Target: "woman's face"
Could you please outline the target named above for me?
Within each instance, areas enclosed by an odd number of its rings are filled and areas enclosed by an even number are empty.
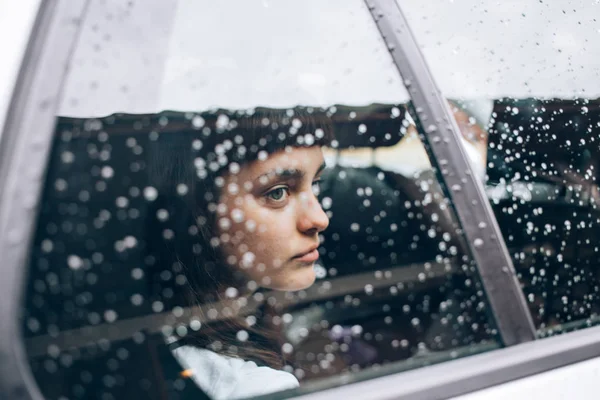
[[[259,286],[279,290],[299,290],[310,286],[315,280],[314,263],[318,257],[319,233],[328,226],[329,221],[316,196],[316,184],[325,165],[321,149],[317,146],[306,148],[289,147],[284,150],[262,157],[258,160],[241,166],[234,164],[223,178],[220,200],[217,209],[217,230],[225,260],[229,266],[242,270],[249,281],[253,281]]]

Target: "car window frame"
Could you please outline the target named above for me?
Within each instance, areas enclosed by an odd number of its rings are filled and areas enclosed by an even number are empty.
[[[378,27],[396,66],[408,89],[418,131],[425,141],[425,146],[440,182],[455,211],[471,254],[474,260],[502,342],[505,346],[509,346],[535,340],[536,336],[535,328],[511,258],[483,186],[476,174],[460,141],[461,133],[453,116],[433,77],[404,15],[395,1],[377,0],[365,0],[367,5]],[[443,167],[439,160],[445,160]]]
[[[0,318],[3,322],[0,329],[0,397],[15,399],[43,399],[34,379],[27,358],[20,330],[19,312],[26,276],[26,264],[37,217],[37,206],[40,199],[55,122],[55,113],[72,51],[76,42],[80,26],[89,0],[79,2],[41,2],[38,9],[7,111],[0,142],[0,198],[0,253],[2,257],[1,271],[3,276],[0,286]]]
[[[315,387],[270,395],[262,398],[280,398],[285,395],[304,395],[300,398],[337,398],[345,394],[369,393],[371,398],[383,398],[392,394],[397,398],[419,399],[458,395],[591,358],[600,356],[600,326],[538,341],[504,241],[491,208],[460,144],[458,127],[433,79],[404,15],[396,2],[384,0],[364,0],[409,91],[418,129],[424,138],[434,166],[441,171],[439,160],[446,159],[448,171],[468,171],[460,182],[461,190],[449,192],[474,258],[499,328],[499,333],[506,348],[405,372],[394,372],[392,367],[386,375],[341,387],[318,387],[327,390],[312,393]],[[0,398],[35,399],[42,397],[33,378],[26,356],[18,318],[26,275],[26,267],[35,226],[54,129],[55,117],[68,65],[91,0],[74,3],[64,0],[41,3],[10,103],[0,142],[0,226],[0,252],[3,256],[1,270],[4,279],[0,282],[0,355]],[[451,189],[459,177],[440,172],[440,180]],[[436,142],[435,137],[443,132],[448,141]],[[475,238],[483,238],[483,246],[473,245]],[[486,221],[486,229],[476,227],[476,222]],[[507,304],[507,292],[515,303]],[[477,204],[469,203],[468,199],[477,199]]]

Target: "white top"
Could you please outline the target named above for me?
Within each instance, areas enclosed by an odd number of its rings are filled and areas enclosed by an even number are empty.
[[[209,350],[188,346],[182,346],[173,350],[173,354],[183,367],[191,369],[193,373],[192,378],[201,389],[213,399],[237,399],[261,395],[298,387],[299,383],[295,376],[287,372],[273,369],[268,367],[259,366],[253,362],[218,354]]]

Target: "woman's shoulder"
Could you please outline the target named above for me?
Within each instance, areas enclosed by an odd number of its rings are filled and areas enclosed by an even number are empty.
[[[194,381],[213,399],[233,399],[260,395],[298,387],[299,383],[293,374],[268,367],[260,366],[253,362],[218,354],[210,350],[184,345],[173,350],[174,355],[182,366],[191,370]]]

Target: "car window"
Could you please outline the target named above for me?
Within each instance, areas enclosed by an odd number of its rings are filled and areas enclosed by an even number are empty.
[[[485,170],[485,188],[512,258],[540,337],[591,326],[596,322],[600,304],[598,300],[598,249],[594,239],[597,235],[598,217],[598,133],[600,118],[597,98],[600,91],[598,80],[597,47],[593,46],[600,9],[598,3],[585,1],[550,2],[534,1],[481,1],[469,3],[446,2],[434,11],[413,0],[401,4],[442,92],[448,99],[458,125],[476,147]]]
[[[410,112],[410,97],[363,1],[308,2],[236,1],[218,2],[182,0],[140,3],[111,1],[91,2],[71,63],[60,106],[30,261],[22,316],[27,354],[38,385],[47,398],[188,398],[198,396],[197,387],[215,398],[240,398],[297,388],[306,391],[449,360],[499,347],[498,334],[459,223],[423,147]],[[481,143],[464,128],[462,143],[476,171],[485,176],[485,159],[480,156]],[[477,115],[474,111],[456,108],[467,120]]]

